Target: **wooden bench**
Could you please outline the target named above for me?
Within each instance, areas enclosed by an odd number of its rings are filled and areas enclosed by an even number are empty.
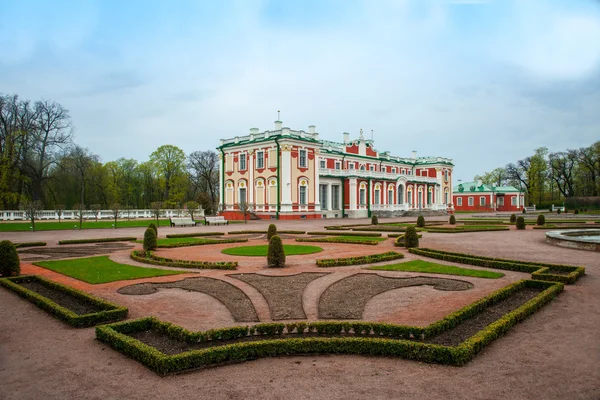
[[[170,220],[170,225],[171,227],[180,226],[196,226],[196,223],[192,218],[188,217],[171,217]]]
[[[205,225],[208,225],[206,226],[213,224],[215,225],[224,224],[228,225],[229,223],[230,222],[223,217],[224,216],[216,216],[214,217],[205,217]]]

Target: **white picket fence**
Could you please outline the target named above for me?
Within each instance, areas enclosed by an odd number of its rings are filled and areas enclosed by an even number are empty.
[[[133,219],[142,218],[154,218],[153,210],[149,209],[138,209],[134,210],[125,210],[119,211],[119,218],[129,218]],[[24,211],[20,210],[0,210],[0,221],[19,221],[26,220]],[[161,217],[167,218],[189,216],[187,210],[171,209],[161,210]],[[54,210],[43,210],[39,212],[37,220],[59,220],[59,214]],[[64,210],[61,215],[60,219],[65,220],[79,220],[79,210]],[[98,213],[98,219],[114,219],[114,212],[111,210],[100,210]],[[83,219],[96,219],[96,214],[90,210],[83,210]],[[204,217],[204,210],[200,209],[194,213],[194,216]]]

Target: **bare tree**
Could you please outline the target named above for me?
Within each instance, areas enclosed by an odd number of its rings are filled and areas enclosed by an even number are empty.
[[[55,211],[58,216],[59,223],[61,222],[61,218],[64,212],[65,206],[64,204],[57,204],[55,207]]]
[[[152,211],[152,213],[156,219],[156,225],[159,226],[159,217],[161,216],[162,212],[162,206],[163,208],[162,202],[157,201],[150,203],[150,207]]]
[[[194,215],[198,210],[199,206],[200,206],[198,202],[194,201],[188,201],[186,204],[187,208],[187,212],[190,216],[191,219],[194,220]]]
[[[210,208],[207,212],[213,212],[216,210],[219,193],[219,161],[217,153],[213,151],[197,151],[190,154],[188,157],[187,165],[190,181],[199,193],[207,193],[210,198]]]
[[[98,217],[99,213],[102,208],[103,207],[99,204],[92,204],[91,206],[90,204],[90,209],[92,212],[95,218],[96,222],[98,221]]]
[[[247,216],[251,213],[252,209],[252,205],[244,200],[240,200],[238,204],[239,211],[243,214],[244,218],[244,222],[246,225],[247,221]]]
[[[83,220],[83,215],[86,208],[85,204],[82,202],[83,203],[79,203],[75,204],[74,209],[75,211],[76,209],[76,215],[79,220],[79,230],[83,229],[82,228]]]
[[[115,203],[111,204],[110,208],[112,212],[114,220],[114,227],[116,230],[117,226],[117,222],[121,208],[121,205],[118,203]]]
[[[570,150],[566,152],[551,153],[549,156],[549,162],[551,170],[551,177],[556,183],[559,190],[564,197],[570,197],[575,195],[575,175],[577,163],[577,152]]]
[[[36,231],[35,224],[35,219],[38,218],[40,212],[43,208],[43,203],[38,200],[34,200],[30,201],[26,201],[22,203],[22,209],[27,219],[31,221],[32,231]]]

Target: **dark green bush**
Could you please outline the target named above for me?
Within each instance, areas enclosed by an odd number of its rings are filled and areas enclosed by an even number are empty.
[[[155,229],[154,229],[150,227],[145,230],[143,245],[143,249],[147,251],[150,250],[155,250],[157,247],[157,235]]]
[[[456,219],[454,215],[451,215],[449,219],[449,224],[454,225],[456,224]]]
[[[63,240],[59,241],[58,244],[61,245],[77,244],[98,243],[114,242],[125,241],[134,241],[138,238],[134,237],[116,237],[112,238],[103,238],[85,239]]]
[[[574,211],[574,214],[578,214],[579,212],[578,208],[577,210],[576,208]]]
[[[270,241],[272,237],[278,234],[277,232],[277,228],[275,224],[270,224],[267,231],[267,239]]]
[[[522,210],[523,215],[524,214],[526,214],[526,210],[524,207]]]
[[[545,225],[545,216],[543,214],[539,214],[537,218],[536,224],[539,226],[541,226]]]
[[[511,214],[510,219],[510,223],[515,223],[516,221],[516,214]]]
[[[561,208],[557,209],[557,214],[560,215],[561,213],[561,209],[559,209]]]
[[[374,225],[378,225],[378,219],[377,215],[372,215],[371,220],[371,224]]]
[[[524,217],[521,217],[521,216],[516,219],[516,228],[519,230],[524,230],[526,226]]]
[[[422,228],[425,226],[425,218],[421,215],[417,217],[417,222],[416,226]]]
[[[403,254],[392,251],[385,253],[354,257],[331,259],[320,259],[316,260],[317,267],[329,267],[342,266],[357,265],[368,264],[399,259],[404,257]]]
[[[182,268],[205,269],[214,269],[235,270],[238,264],[237,262],[211,262],[201,261],[181,260],[161,257],[154,254],[150,251],[134,251],[131,252],[130,256],[133,260],[148,264],[165,266]]]
[[[155,231],[157,238],[158,236],[158,228],[156,224],[154,223],[150,223],[148,227],[149,228],[153,229]]]
[[[18,253],[14,244],[10,241],[6,240],[0,242],[0,275],[4,277],[16,276],[20,274],[20,262],[19,258]]]
[[[405,247],[408,248],[418,248],[419,246],[419,240],[418,235],[415,228],[411,226],[407,228],[404,237]]]
[[[267,263],[269,268],[281,268],[285,267],[285,262],[286,258],[283,246],[281,239],[279,235],[275,235],[270,239],[268,248]]]

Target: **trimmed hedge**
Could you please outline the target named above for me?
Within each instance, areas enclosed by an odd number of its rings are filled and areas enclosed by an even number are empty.
[[[185,242],[179,243],[163,244],[159,244],[156,248],[172,248],[185,247],[194,246],[207,245],[225,243],[237,243],[248,242],[248,239],[221,239],[217,240],[213,239],[206,239],[201,242]]]
[[[157,234],[155,229],[151,227],[147,228],[144,234],[143,244],[143,248],[145,251],[149,251],[154,250],[157,248]]]
[[[334,236],[349,236],[370,237],[380,237],[383,235],[380,233],[366,233],[344,232],[330,232],[315,231],[311,232],[307,232],[308,235]]]
[[[128,309],[89,294],[55,282],[46,279],[36,275],[25,275],[16,277],[0,279],[0,285],[15,292],[20,296],[25,298],[33,303],[40,308],[58,318],[77,328],[93,326],[99,324],[116,321],[126,318],[128,313]],[[63,292],[102,308],[104,311],[82,315],[77,314],[70,310],[41,295],[34,291],[27,289],[18,283],[35,281],[53,289],[59,290]]]
[[[273,236],[277,235],[277,228],[275,224],[270,224],[267,231],[267,239],[270,240]]]
[[[531,262],[497,258],[486,257],[424,248],[421,249],[410,249],[409,252],[420,255],[432,258],[489,268],[531,273],[533,279],[555,282],[560,282],[568,284],[573,284],[577,279],[585,274],[585,268],[583,267],[553,264],[537,262]],[[551,271],[559,271],[564,274],[551,273]]]
[[[267,230],[261,231],[263,230],[241,230],[239,231],[232,231],[228,232],[228,235],[243,234],[268,234]],[[277,232],[279,233],[277,234],[305,234],[306,232],[307,231],[295,230],[281,230]]]
[[[511,229],[507,226],[490,227],[474,226],[466,226],[464,227],[458,226],[452,228],[446,227],[424,228],[425,232],[436,233],[462,233],[477,232],[500,231],[506,231]]]
[[[108,238],[86,239],[64,240],[58,242],[59,245],[77,244],[96,243],[112,242],[129,241],[134,241],[138,239],[135,237],[116,237],[114,238]]]
[[[367,264],[376,263],[386,261],[394,260],[404,258],[404,254],[392,251],[384,253],[376,254],[364,256],[343,258],[331,259],[317,259],[316,262],[317,267],[326,267],[347,266]]]
[[[283,245],[281,239],[279,235],[275,234],[270,238],[268,247],[267,258],[267,268],[281,268],[285,267],[286,257]]]
[[[151,251],[137,251],[135,250],[130,253],[130,258],[136,261],[148,264],[172,267],[200,269],[211,269],[234,270],[238,267],[238,262],[211,262],[201,261],[181,260],[162,257],[156,255]]]
[[[226,234],[223,232],[195,232],[193,233],[169,234],[165,236],[167,237],[165,238],[180,238],[193,237],[214,236],[222,236]]]
[[[45,242],[22,242],[20,243],[14,243],[14,244],[16,248],[33,247],[42,246],[46,246],[47,243]]]
[[[15,276],[20,275],[20,262],[19,255],[14,244],[10,240],[0,241],[0,276],[7,277]]]
[[[405,231],[407,227],[405,226],[392,226],[378,225],[375,227],[367,227],[351,228],[352,231],[361,232],[361,231],[368,232],[374,231],[389,232],[405,232]]]
[[[526,224],[524,219],[522,216],[518,216],[516,220],[516,224],[515,225],[517,230],[523,230],[526,228]]]
[[[296,238],[295,240],[298,242],[310,242],[333,243],[352,244],[367,245],[377,245],[379,242],[375,240],[359,240],[348,238],[326,237],[320,238]]]
[[[261,357],[301,354],[359,354],[398,357],[432,363],[463,365],[469,361],[488,344],[505,333],[513,326],[530,315],[557,296],[564,288],[564,284],[525,280],[510,285],[426,327],[358,322],[270,323],[251,326],[242,326],[199,332],[190,332],[179,326],[159,321],[153,317],[96,327],[96,338],[116,350],[140,362],[160,375],[164,375],[221,363],[251,360]],[[457,346],[445,346],[415,341],[426,339],[452,328],[493,304],[506,298],[523,287],[535,287],[543,290],[540,294],[511,312],[506,314]],[[172,355],[166,355],[155,348],[145,344],[128,335],[132,333],[152,330],[156,330],[175,340],[191,344],[215,342],[213,346]],[[238,341],[249,336],[264,336],[264,340]]]

